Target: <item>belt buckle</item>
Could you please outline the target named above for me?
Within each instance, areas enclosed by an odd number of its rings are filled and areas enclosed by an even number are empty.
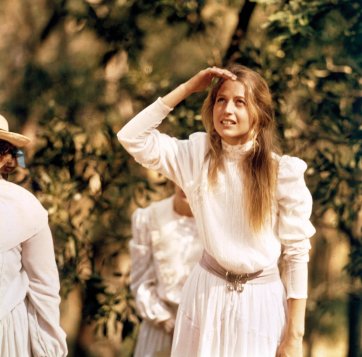
[[[226,286],[229,291],[235,291],[239,293],[243,292],[245,283],[248,281],[249,275],[250,274],[234,274],[228,271],[226,271],[225,275],[226,283],[227,281]]]

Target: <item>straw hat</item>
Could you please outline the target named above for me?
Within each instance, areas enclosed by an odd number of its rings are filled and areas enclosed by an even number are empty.
[[[9,127],[8,122],[1,114],[0,117],[0,140],[3,140],[8,142],[19,148],[26,146],[31,140],[27,137],[23,135],[9,131]]]

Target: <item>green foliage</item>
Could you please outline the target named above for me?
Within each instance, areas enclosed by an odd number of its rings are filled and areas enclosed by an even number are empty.
[[[204,25],[201,16],[201,11],[205,1],[200,0],[174,1],[163,0],[151,1],[140,0],[122,1],[109,0],[111,1],[100,1],[93,4],[81,1],[75,2],[67,1],[65,8],[68,16],[73,17],[78,21],[85,21],[85,26],[96,32],[97,37],[103,40],[110,45],[110,49],[106,53],[104,57],[105,61],[117,51],[122,50],[126,51],[131,59],[137,60],[139,53],[144,47],[144,42],[145,32],[139,25],[139,20],[142,16],[146,16],[156,19],[161,18],[168,23],[173,25],[180,23],[187,25],[189,35],[204,29]]]
[[[121,242],[128,237],[122,226],[129,224],[129,217],[119,213],[125,210],[132,198],[132,187],[138,184],[137,179],[131,176],[132,182],[128,182],[128,178],[119,173],[123,171],[129,171],[127,157],[119,147],[115,148],[117,144],[114,134],[110,135],[110,129],[106,127],[100,128],[96,135],[92,137],[78,126],[67,123],[63,120],[53,119],[43,131],[41,144],[36,152],[32,163],[33,189],[38,195],[48,210],[54,234],[57,240],[57,247],[61,250],[60,269],[65,269],[64,280],[70,279],[69,284],[62,284],[63,288],[67,287],[71,288],[74,283],[79,282],[79,263],[92,252],[92,245],[98,240]]]
[[[344,333],[343,328],[346,322],[346,304],[340,299],[327,299],[323,300],[319,300],[314,304],[308,304],[307,318],[307,322],[308,326],[319,325],[318,331],[323,335],[327,336],[331,340],[335,339],[339,334]],[[307,334],[311,334],[310,333],[307,329]]]
[[[351,248],[350,257],[350,262],[347,267],[347,270],[351,276],[357,279],[361,279],[361,275],[362,257],[362,246],[360,245],[356,245]]]

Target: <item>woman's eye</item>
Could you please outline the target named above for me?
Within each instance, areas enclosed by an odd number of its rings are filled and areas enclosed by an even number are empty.
[[[224,102],[224,98],[217,98],[216,102],[219,103]]]
[[[244,105],[245,103],[245,101],[241,99],[239,99],[235,102],[239,105]]]

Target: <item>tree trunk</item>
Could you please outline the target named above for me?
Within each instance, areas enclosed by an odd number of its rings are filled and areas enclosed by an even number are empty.
[[[349,327],[348,355],[348,357],[361,357],[362,353],[362,300],[361,293],[357,291],[349,294],[348,305]],[[352,286],[354,286],[353,284],[359,282],[353,281],[356,279],[352,279]]]
[[[239,13],[237,25],[235,29],[228,48],[224,56],[223,63],[225,65],[228,63],[233,61],[237,55],[239,51],[239,46],[242,39],[246,34],[251,17],[256,5],[256,2],[252,2],[249,0],[245,0],[244,4]]]

